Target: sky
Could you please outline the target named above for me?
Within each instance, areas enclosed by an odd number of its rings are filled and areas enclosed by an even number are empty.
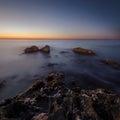
[[[120,39],[120,0],[0,0],[0,39],[4,39],[2,38],[8,39],[12,38],[19,39],[28,39],[26,38],[33,39]]]

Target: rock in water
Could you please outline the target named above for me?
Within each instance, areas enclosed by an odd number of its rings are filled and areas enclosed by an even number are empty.
[[[101,62],[105,64],[110,66],[115,69],[120,69],[120,64],[112,60],[108,59],[104,60],[101,60]]]
[[[28,54],[26,53],[32,53],[40,51],[38,50],[40,49],[36,46],[32,46],[30,47],[25,49],[24,52],[24,53]]]
[[[91,50],[78,47],[79,48],[73,48],[73,52],[82,54],[89,55],[95,55],[95,53]]]
[[[50,51],[50,46],[46,45],[44,47],[39,50],[45,53],[49,53]]]

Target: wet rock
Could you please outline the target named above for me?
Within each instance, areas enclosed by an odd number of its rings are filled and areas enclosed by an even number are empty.
[[[72,87],[72,91],[74,91],[76,93],[80,94],[81,90],[81,88],[79,87],[74,87],[73,89]]]
[[[46,84],[48,85],[45,85],[49,88],[52,88],[50,89],[57,87],[57,86],[61,86],[63,84],[62,80],[55,79],[53,80]]]
[[[44,47],[40,49],[36,46],[32,46],[25,49],[24,52],[24,53],[28,54],[26,53],[35,53],[40,51],[45,53],[49,53],[50,51],[50,46],[46,45]]]
[[[64,78],[64,73],[58,73],[60,74],[54,73],[50,73],[46,79],[47,82],[46,87],[51,88],[51,89],[62,85],[64,84],[62,80],[63,76]]]
[[[99,115],[101,119],[106,120],[106,119],[113,120],[119,120],[120,118],[120,98],[117,97],[112,95],[108,96],[104,95],[106,94],[99,94],[101,93],[97,94],[98,98],[93,104],[94,109],[98,115],[98,117]]]
[[[120,69],[120,64],[113,60],[107,59],[105,60],[101,60],[101,62],[105,64],[110,66],[115,69]]]
[[[58,109],[51,114],[50,113],[49,120],[66,120],[66,118],[64,114],[64,110],[62,108],[58,108]]]
[[[61,79],[64,78],[65,74],[62,72],[60,73],[58,73],[58,77]]]
[[[70,84],[73,86],[76,86],[77,84],[76,80],[70,80]]]
[[[61,73],[56,74],[58,73],[50,73],[46,78],[47,82],[49,82],[53,80],[58,79],[56,80],[64,78],[64,73],[61,72]]]
[[[39,51],[39,48],[36,46],[32,46],[27,48],[24,50],[24,54],[25,52],[26,54],[29,53],[34,53]]]
[[[50,52],[50,46],[46,45],[44,47],[40,49],[41,52],[48,53]]]
[[[11,103],[12,99],[13,98],[9,98],[7,99],[6,99],[2,101],[0,101],[0,106],[4,106]]]
[[[24,97],[27,98],[25,97],[29,98],[34,97],[36,94],[36,92],[40,91],[43,86],[44,88],[45,84],[44,82],[40,80],[36,80],[34,84],[32,86],[22,93],[17,95],[16,98],[18,99],[23,97],[24,99]]]
[[[34,116],[32,120],[48,120],[48,116],[47,113],[41,113],[39,114],[35,116]]]
[[[79,87],[69,88],[65,85],[61,79],[64,77],[64,73],[52,73],[47,76],[45,80],[41,81],[39,80],[35,82],[32,86],[20,95],[10,99],[5,102],[0,103],[0,118],[3,119],[5,118],[8,119],[30,120],[32,117],[32,120],[108,120],[120,120],[120,96],[113,93],[107,90],[103,89],[88,90],[82,89]]]
[[[115,61],[108,59],[104,60],[102,60],[102,62],[109,65],[113,64],[117,64]]]
[[[47,82],[49,82],[53,80],[53,79],[57,79],[57,77],[58,77],[56,73],[50,73],[46,78]]]
[[[59,64],[55,63],[48,63],[47,66],[49,67],[53,67]]]
[[[73,52],[82,54],[89,55],[95,55],[95,53],[91,50],[78,47],[79,48],[73,48]]]
[[[45,83],[44,82],[40,80],[36,80],[32,87],[31,86],[32,91],[36,91],[42,88],[43,86],[44,88]]]
[[[4,110],[5,117],[12,118],[16,118],[23,117],[24,116],[25,118],[25,111],[26,113],[29,107],[21,102],[22,101],[12,101],[12,103],[6,106],[5,105],[3,112]],[[22,111],[24,115],[22,117],[21,111]]]

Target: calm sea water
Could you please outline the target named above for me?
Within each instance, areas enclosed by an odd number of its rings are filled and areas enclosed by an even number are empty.
[[[18,41],[12,40],[0,40],[0,82],[5,82],[0,87],[0,99],[8,98],[9,97],[14,96],[19,93],[23,91],[27,88],[37,79],[41,79],[49,73],[52,72],[64,72],[66,76],[64,80],[69,86],[69,80],[76,80],[79,85],[83,88],[84,88],[88,89],[101,87],[110,89],[118,93],[120,93],[120,71],[107,66],[100,62],[100,60],[105,59],[112,59],[120,63],[120,41],[118,40],[69,40],[71,41],[65,40],[16,40]],[[23,54],[23,49],[32,45],[36,45],[40,48],[44,46],[45,45],[50,45],[51,49],[51,51],[49,55],[44,54],[39,52],[40,53],[30,54]],[[89,49],[92,49],[98,55],[94,56],[88,56],[76,54],[72,52],[72,48],[74,48],[75,47],[81,47]]]

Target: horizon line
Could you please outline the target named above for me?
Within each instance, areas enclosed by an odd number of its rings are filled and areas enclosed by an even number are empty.
[[[120,38],[31,38],[27,37],[29,38],[0,38],[0,40],[29,40],[27,39],[32,40],[120,40]]]

